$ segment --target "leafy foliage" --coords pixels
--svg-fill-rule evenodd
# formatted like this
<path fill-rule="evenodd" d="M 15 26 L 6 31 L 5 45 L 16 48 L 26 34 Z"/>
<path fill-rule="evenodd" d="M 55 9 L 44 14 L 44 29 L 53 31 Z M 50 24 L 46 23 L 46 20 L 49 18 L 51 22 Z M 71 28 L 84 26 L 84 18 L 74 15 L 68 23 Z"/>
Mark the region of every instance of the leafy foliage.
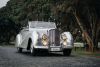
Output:
<path fill-rule="evenodd" d="M 9 41 L 13 41 L 14 38 L 17 32 L 18 33 L 19 32 L 18 27 L 19 27 L 21 26 L 15 25 L 15 23 L 13 21 L 8 18 L 6 18 L 2 17 L 1 19 L 0 17 L 0 42 L 5 42 L 9 43 Z"/>
<path fill-rule="evenodd" d="M 16 24 L 14 25 L 19 25 L 23 26 L 27 24 L 28 21 L 40 20 L 41 21 L 54 21 L 56 23 L 58 30 L 59 28 L 62 32 L 65 31 L 69 31 L 73 33 L 73 36 L 77 36 L 78 31 L 80 31 L 80 29 L 77 23 L 75 22 L 77 22 L 75 16 L 74 18 L 73 12 L 75 12 L 76 10 L 76 12 L 80 18 L 81 23 L 85 30 L 87 31 L 91 38 L 92 38 L 92 35 L 95 39 L 95 37 L 91 32 L 97 32 L 93 30 L 96 30 L 98 28 L 97 24 L 100 24 L 99 20 L 98 20 L 100 17 L 100 1 L 98 0 L 11 0 L 7 3 L 6 7 L 1 8 L 0 11 L 0 18 L 3 17 L 5 17 L 10 19 L 14 22 L 11 22 Z M 20 29 L 20 27 L 16 27 L 19 29 Z M 80 34 L 82 34 L 81 32 Z M 97 33 L 93 33 L 95 34 Z"/>

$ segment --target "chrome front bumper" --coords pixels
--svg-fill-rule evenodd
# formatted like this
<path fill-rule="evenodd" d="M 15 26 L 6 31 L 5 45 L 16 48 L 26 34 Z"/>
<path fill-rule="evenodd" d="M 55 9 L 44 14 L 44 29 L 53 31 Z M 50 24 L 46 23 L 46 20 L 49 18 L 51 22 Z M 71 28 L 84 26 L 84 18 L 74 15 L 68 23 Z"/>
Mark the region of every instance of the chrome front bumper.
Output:
<path fill-rule="evenodd" d="M 45 49 L 49 51 L 63 51 L 65 49 L 72 49 L 74 47 L 71 45 L 65 45 L 67 46 L 62 45 L 64 46 L 34 46 L 35 49 L 42 49 L 40 50 Z"/>

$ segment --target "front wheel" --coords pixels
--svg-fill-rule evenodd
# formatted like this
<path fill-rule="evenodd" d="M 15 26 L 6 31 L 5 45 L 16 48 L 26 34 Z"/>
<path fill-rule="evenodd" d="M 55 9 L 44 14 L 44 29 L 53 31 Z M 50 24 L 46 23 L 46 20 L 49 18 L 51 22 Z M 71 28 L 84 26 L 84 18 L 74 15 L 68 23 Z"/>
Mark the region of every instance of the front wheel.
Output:
<path fill-rule="evenodd" d="M 64 56 L 70 56 L 71 52 L 72 49 L 64 49 L 63 52 Z"/>
<path fill-rule="evenodd" d="M 19 53 L 22 53 L 22 48 L 20 48 L 18 47 L 17 49 Z"/>
<path fill-rule="evenodd" d="M 31 55 L 34 56 L 36 55 L 36 51 L 34 47 L 32 48 L 31 49 Z"/>

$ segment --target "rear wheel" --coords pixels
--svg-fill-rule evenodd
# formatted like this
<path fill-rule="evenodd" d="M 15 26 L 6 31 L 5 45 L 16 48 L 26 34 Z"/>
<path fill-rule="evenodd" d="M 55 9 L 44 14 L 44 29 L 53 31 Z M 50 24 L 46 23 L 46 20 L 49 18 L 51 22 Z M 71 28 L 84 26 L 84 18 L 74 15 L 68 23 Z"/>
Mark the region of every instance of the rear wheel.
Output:
<path fill-rule="evenodd" d="M 66 56 L 70 56 L 71 52 L 72 49 L 64 49 L 63 51 L 63 55 Z"/>
<path fill-rule="evenodd" d="M 19 53 L 22 53 L 22 48 L 18 47 L 17 49 Z"/>

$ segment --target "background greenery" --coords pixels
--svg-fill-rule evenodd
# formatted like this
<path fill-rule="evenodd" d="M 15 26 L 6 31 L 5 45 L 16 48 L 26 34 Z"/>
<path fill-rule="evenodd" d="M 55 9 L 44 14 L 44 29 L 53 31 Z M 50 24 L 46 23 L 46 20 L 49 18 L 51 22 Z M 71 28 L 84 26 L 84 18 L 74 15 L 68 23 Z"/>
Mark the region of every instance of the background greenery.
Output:
<path fill-rule="evenodd" d="M 94 40 L 95 38 L 97 42 L 100 41 L 100 27 L 99 29 L 100 22 L 99 17 L 100 19 L 100 0 L 10 0 L 5 7 L 1 8 L 0 11 L 0 42 L 9 42 L 14 40 L 14 38 L 16 35 L 20 30 L 20 28 L 26 25 L 28 21 L 34 21 L 38 20 L 43 21 L 52 21 L 56 23 L 58 29 L 59 28 L 62 32 L 65 31 L 70 31 L 73 35 L 75 41 L 82 41 L 82 31 L 79 24 L 78 24 L 76 19 L 75 16 L 76 16 L 75 13 L 76 13 L 80 21 L 81 25 L 84 29 L 89 35 L 93 42 L 94 43 L 96 44 Z"/>

